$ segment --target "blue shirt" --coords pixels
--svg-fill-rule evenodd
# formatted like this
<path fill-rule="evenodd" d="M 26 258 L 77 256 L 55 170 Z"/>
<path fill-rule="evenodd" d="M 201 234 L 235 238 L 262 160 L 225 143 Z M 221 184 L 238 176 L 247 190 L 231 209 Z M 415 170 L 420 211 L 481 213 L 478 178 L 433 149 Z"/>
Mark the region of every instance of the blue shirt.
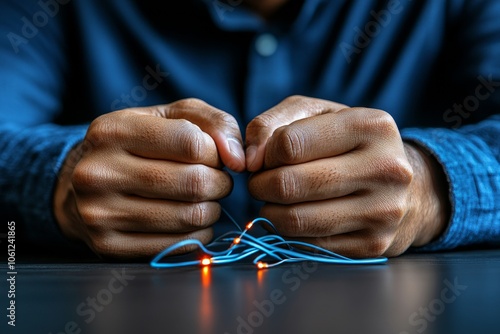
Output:
<path fill-rule="evenodd" d="M 440 238 L 422 249 L 438 250 L 473 244 L 500 243 L 500 165 L 500 1 L 477 0 L 421 1 L 321 0 L 291 1 L 269 20 L 264 20 L 246 8 L 240 1 L 194 0 L 158 2 L 145 0 L 88 0 L 28 1 L 0 0 L 0 212 L 3 221 L 15 220 L 23 239 L 33 242 L 66 245 L 55 221 L 52 209 L 52 197 L 59 170 L 68 151 L 83 139 L 89 122 L 99 115 L 123 108 L 167 103 L 189 97 L 196 97 L 235 116 L 242 130 L 251 119 L 291 95 L 298 94 L 326 99 L 354 106 L 363 106 L 385 110 L 394 117 L 405 140 L 417 143 L 429 151 L 442 164 L 450 185 L 451 216 L 448 228 Z M 235 175 L 234 191 L 222 203 L 241 223 L 257 216 L 259 204 L 249 198 L 246 186 L 246 174 Z"/>

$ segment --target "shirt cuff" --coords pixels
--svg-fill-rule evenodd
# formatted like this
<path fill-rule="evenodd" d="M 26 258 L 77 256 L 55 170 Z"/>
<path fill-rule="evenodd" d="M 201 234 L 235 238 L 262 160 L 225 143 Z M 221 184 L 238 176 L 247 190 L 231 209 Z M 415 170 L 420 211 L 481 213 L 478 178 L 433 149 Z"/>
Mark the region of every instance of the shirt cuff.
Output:
<path fill-rule="evenodd" d="M 20 142 L 23 147 L 17 147 L 23 155 L 22 159 L 28 163 L 21 168 L 19 181 L 22 183 L 17 186 L 22 189 L 18 205 L 22 220 L 22 229 L 24 238 L 32 245 L 43 245 L 47 247 L 60 247 L 80 249 L 82 245 L 77 245 L 64 237 L 56 221 L 53 210 L 53 197 L 60 170 L 70 150 L 83 140 L 88 126 L 68 126 L 44 125 L 22 130 L 20 134 L 22 138 Z"/>
<path fill-rule="evenodd" d="M 493 158 L 487 145 L 475 135 L 466 135 L 454 130 L 437 128 L 421 129 L 402 129 L 401 134 L 404 141 L 414 142 L 425 149 L 436 158 L 443 168 L 449 184 L 449 198 L 451 205 L 451 212 L 449 224 L 443 234 L 436 240 L 422 247 L 414 247 L 409 250 L 415 251 L 435 251 L 452 249 L 457 247 L 487 242 L 500 234 L 499 227 L 494 225 L 494 183 L 488 170 L 499 164 Z"/>

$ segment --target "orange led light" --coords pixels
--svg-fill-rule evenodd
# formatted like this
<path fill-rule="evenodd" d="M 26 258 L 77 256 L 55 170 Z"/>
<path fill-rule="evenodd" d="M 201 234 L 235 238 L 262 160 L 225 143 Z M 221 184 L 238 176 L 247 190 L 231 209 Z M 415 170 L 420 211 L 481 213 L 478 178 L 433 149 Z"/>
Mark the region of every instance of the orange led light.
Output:
<path fill-rule="evenodd" d="M 257 267 L 260 269 L 266 268 L 269 266 L 267 265 L 269 264 L 265 263 L 259 261 L 257 264 Z"/>
<path fill-rule="evenodd" d="M 253 222 L 249 222 L 246 226 L 246 230 L 248 230 L 253 226 Z"/>
<path fill-rule="evenodd" d="M 241 240 L 239 237 L 237 237 L 233 240 L 233 244 L 239 244 Z"/>
<path fill-rule="evenodd" d="M 204 258 L 201 260 L 201 264 L 204 266 L 207 266 L 211 264 L 212 262 L 210 258 Z"/>

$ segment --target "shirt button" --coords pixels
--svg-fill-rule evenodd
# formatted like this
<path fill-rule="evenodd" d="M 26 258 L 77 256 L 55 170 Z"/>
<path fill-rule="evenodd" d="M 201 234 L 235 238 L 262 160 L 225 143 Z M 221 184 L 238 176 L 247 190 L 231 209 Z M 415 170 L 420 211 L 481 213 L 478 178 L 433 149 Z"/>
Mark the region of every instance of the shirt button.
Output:
<path fill-rule="evenodd" d="M 276 51 L 278 46 L 278 42 L 275 36 L 271 35 L 273 34 L 264 33 L 257 38 L 255 42 L 255 46 L 256 50 L 260 55 L 265 57 L 273 55 Z"/>

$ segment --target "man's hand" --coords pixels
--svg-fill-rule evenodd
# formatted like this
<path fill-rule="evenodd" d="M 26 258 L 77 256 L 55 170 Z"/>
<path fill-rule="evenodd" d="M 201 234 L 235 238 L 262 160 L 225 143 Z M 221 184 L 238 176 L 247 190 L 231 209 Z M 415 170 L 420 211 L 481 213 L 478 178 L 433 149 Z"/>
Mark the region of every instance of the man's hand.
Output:
<path fill-rule="evenodd" d="M 254 172 L 249 182 L 250 192 L 255 198 L 266 202 L 260 214 L 271 220 L 283 236 L 310 242 L 347 256 L 358 257 L 395 256 L 401 254 L 410 246 L 424 245 L 438 236 L 446 226 L 448 211 L 447 186 L 442 169 L 434 160 L 412 145 L 403 143 L 396 124 L 388 113 L 380 110 L 361 108 L 350 108 L 344 105 L 324 100 L 294 96 L 255 118 L 248 126 L 246 132 L 246 158 L 248 170 Z"/>
<path fill-rule="evenodd" d="M 84 241 L 93 251 L 102 256 L 119 258 L 152 256 L 167 246 L 184 239 L 195 238 L 206 243 L 213 237 L 211 226 L 220 216 L 220 207 L 217 201 L 229 194 L 232 188 L 232 180 L 226 172 L 220 169 L 224 166 L 236 171 L 244 171 L 245 160 L 239 127 L 233 117 L 196 99 L 186 99 L 167 105 L 123 110 L 103 115 L 92 122 L 82 145 L 87 148 L 82 156 L 64 166 L 57 185 L 54 200 L 54 212 L 62 231 L 67 237 Z"/>

